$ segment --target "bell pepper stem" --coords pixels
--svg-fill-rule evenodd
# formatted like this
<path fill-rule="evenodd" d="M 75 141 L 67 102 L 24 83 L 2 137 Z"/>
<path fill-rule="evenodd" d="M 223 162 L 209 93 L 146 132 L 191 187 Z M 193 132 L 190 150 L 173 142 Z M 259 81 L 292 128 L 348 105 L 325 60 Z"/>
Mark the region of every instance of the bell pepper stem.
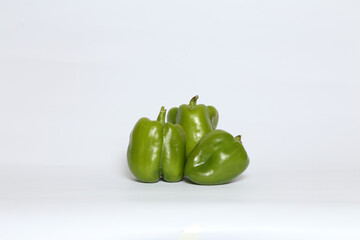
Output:
<path fill-rule="evenodd" d="M 165 122 L 166 110 L 164 106 L 162 106 L 159 114 L 157 118 L 157 121 L 163 124 L 165 124 Z"/>
<path fill-rule="evenodd" d="M 193 106 L 191 107 L 196 106 L 197 102 L 196 104 L 198 98 L 200 97 L 197 95 L 193 97 L 190 101 L 189 106 Z"/>
<path fill-rule="evenodd" d="M 241 140 L 241 135 L 237 135 L 235 138 L 235 140 L 241 142 L 239 143 L 243 142 Z"/>

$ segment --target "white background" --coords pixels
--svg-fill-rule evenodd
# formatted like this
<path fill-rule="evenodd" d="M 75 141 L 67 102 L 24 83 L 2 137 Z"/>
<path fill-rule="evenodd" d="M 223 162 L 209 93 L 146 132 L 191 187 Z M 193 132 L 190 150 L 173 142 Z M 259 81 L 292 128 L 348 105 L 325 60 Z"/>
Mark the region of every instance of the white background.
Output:
<path fill-rule="evenodd" d="M 194 224 L 201 225 L 200 239 L 360 239 L 360 234 L 360 139 L 360 1 L 93 1 L 76 0 L 54 1 L 0 0 L 0 239 L 178 239 L 181 230 Z M 218 186 L 199 186 L 184 182 L 147 184 L 136 182 L 127 168 L 126 151 L 130 133 L 137 120 L 144 116 L 155 119 L 162 105 L 168 108 L 186 103 L 196 94 L 200 96 L 198 103 L 216 106 L 220 114 L 219 127 L 235 135 L 241 134 L 251 162 L 244 174 L 230 184 Z"/>

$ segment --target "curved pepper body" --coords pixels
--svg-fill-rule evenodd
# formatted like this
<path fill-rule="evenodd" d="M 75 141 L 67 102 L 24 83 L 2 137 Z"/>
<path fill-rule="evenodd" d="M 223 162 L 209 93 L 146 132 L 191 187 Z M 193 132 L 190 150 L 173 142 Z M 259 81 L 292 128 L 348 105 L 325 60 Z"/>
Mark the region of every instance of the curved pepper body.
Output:
<path fill-rule="evenodd" d="M 249 158 L 242 144 L 239 136 L 234 138 L 232 135 L 222 130 L 214 130 L 203 137 L 188 157 L 185 167 L 185 177 L 191 181 L 198 184 L 221 184 L 228 183 L 243 172 L 249 166 Z"/>
<path fill-rule="evenodd" d="M 161 178 L 169 182 L 174 182 L 179 181 L 183 178 L 183 174 L 185 161 L 185 134 L 181 126 L 176 124 L 165 123 L 165 117 L 166 111 L 163 106 L 159 115 L 157 121 L 152 121 L 147 118 L 141 118 L 136 124 L 130 135 L 130 141 L 127 153 L 128 164 L 131 171 L 138 180 L 144 182 L 157 182 Z"/>
<path fill-rule="evenodd" d="M 176 124 L 176 120 L 178 109 L 178 107 L 174 107 L 170 109 L 167 114 L 167 121 L 171 123 Z"/>
<path fill-rule="evenodd" d="M 214 129 L 216 129 L 218 122 L 219 116 L 218 112 L 216 108 L 210 105 L 207 106 L 209 112 L 210 118 Z"/>
<path fill-rule="evenodd" d="M 203 136 L 208 133 L 212 131 L 216 128 L 218 121 L 219 116 L 217 111 L 215 107 L 211 106 L 206 106 L 202 104 L 197 105 L 196 102 L 199 96 L 194 96 L 191 100 L 189 104 L 184 104 L 177 108 L 171 108 L 167 116 L 167 120 L 168 122 L 180 124 L 183 128 L 186 136 L 186 156 L 188 156 L 193 149 Z"/>

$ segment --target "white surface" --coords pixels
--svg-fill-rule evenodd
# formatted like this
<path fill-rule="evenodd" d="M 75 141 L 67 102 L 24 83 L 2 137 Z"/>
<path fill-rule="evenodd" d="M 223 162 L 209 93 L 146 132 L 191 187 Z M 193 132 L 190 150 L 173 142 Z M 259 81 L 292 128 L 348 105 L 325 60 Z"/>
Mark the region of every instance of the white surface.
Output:
<path fill-rule="evenodd" d="M 52 2 L 40 1 L 0 1 L 0 239 L 178 239 L 181 231 L 195 224 L 202 227 L 201 239 L 359 239 L 360 207 L 360 154 L 359 149 L 360 123 L 360 4 L 356 1 L 261 1 L 257 2 L 235 1 L 180 1 L 120 1 L 70 1 Z M 162 104 L 167 108 L 185 103 L 196 93 L 200 96 L 198 102 L 216 106 L 220 113 L 219 127 L 235 135 L 241 134 L 251 162 L 247 171 L 233 183 L 220 186 L 199 186 L 184 182 L 145 184 L 134 181 L 127 168 L 125 155 L 130 131 L 140 116 L 155 118 Z"/>

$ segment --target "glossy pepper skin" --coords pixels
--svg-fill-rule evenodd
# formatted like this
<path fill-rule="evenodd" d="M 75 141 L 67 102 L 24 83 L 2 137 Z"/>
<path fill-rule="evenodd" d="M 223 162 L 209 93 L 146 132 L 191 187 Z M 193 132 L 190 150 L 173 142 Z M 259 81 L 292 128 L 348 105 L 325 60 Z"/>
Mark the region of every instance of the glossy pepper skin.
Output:
<path fill-rule="evenodd" d="M 167 118 L 168 122 L 180 124 L 183 128 L 185 132 L 186 138 L 186 156 L 188 156 L 195 146 L 200 140 L 204 135 L 212 131 L 216 128 L 218 121 L 219 116 L 217 111 L 215 107 L 211 106 L 206 106 L 202 104 L 197 105 L 198 96 L 196 96 L 191 99 L 189 104 L 184 104 L 176 108 L 171 108 L 168 113 Z"/>
<path fill-rule="evenodd" d="M 127 152 L 128 165 L 134 176 L 141 182 L 157 182 L 161 178 L 166 181 L 171 182 L 176 182 L 182 180 L 185 162 L 185 134 L 181 126 L 177 124 L 165 123 L 166 110 L 162 107 L 160 112 L 156 121 L 152 121 L 147 118 L 141 118 L 136 124 L 130 135 L 130 141 Z"/>
<path fill-rule="evenodd" d="M 249 158 L 241 142 L 241 137 L 239 136 L 235 137 L 223 130 L 214 130 L 203 137 L 188 157 L 185 167 L 185 171 L 184 173 L 186 178 L 195 183 L 205 185 L 223 184 L 229 182 L 242 173 L 249 166 Z"/>

